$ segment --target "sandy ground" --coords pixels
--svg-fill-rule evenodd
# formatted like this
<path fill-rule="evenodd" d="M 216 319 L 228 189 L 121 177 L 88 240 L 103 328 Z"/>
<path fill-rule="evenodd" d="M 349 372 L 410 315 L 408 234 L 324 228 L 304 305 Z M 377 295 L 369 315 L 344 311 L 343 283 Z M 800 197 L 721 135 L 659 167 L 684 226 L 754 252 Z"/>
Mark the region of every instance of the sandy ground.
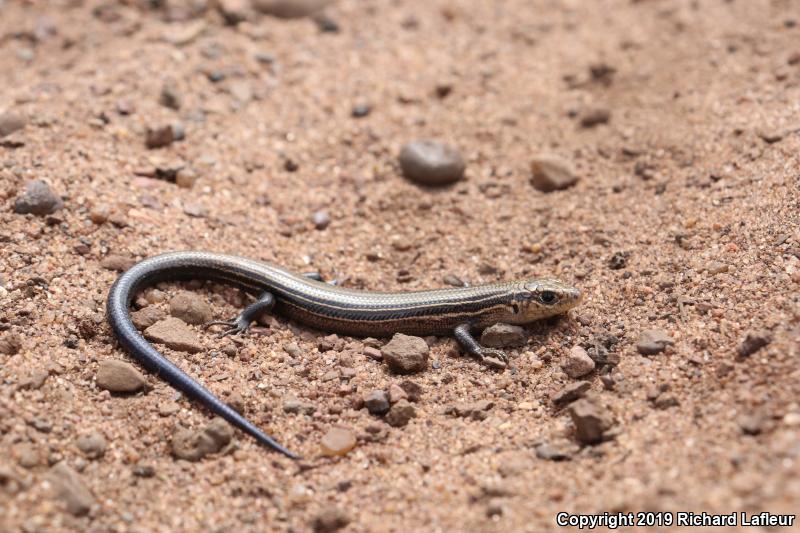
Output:
<path fill-rule="evenodd" d="M 800 501 L 800 329 L 800 8 L 794 0 L 711 1 L 341 0 L 324 10 L 339 32 L 325 32 L 310 18 L 285 20 L 244 11 L 247 20 L 232 27 L 205 1 L 0 1 L 0 109 L 24 116 L 26 127 L 0 139 L 0 340 L 0 529 L 7 531 L 302 531 L 347 522 L 347 531 L 554 531 L 556 512 L 745 511 L 797 512 Z M 319 345 L 326 334 L 278 319 L 233 345 L 198 329 L 205 351 L 194 355 L 164 351 L 224 399 L 238 396 L 249 418 L 306 458 L 300 465 L 267 451 L 239 432 L 226 450 L 195 463 L 172 458 L 174 432 L 208 425 L 211 415 L 148 373 L 148 390 L 130 395 L 109 394 L 95 384 L 100 361 L 125 357 L 105 324 L 104 297 L 118 273 L 100 264 L 112 254 L 136 259 L 179 249 L 205 249 L 267 260 L 300 271 L 317 270 L 352 287 L 402 291 L 440 286 L 448 273 L 473 283 L 530 276 L 557 276 L 580 287 L 588 297 L 566 318 L 533 326 L 527 346 L 509 350 L 513 363 L 507 372 L 490 372 L 457 353 L 453 339 L 430 339 L 432 366 L 410 377 L 423 391 L 410 424 L 393 429 L 359 406 L 361 396 L 401 380 L 365 354 L 360 338 Z M 611 361 L 588 376 L 592 400 L 613 425 L 606 441 L 578 447 L 569 410 L 552 405 L 551 394 L 574 382 L 560 366 L 576 344 Z M 464 181 L 441 189 L 423 189 L 401 177 L 396 158 L 403 143 L 416 138 L 437 138 L 457 146 L 468 163 Z M 540 153 L 556 154 L 574 166 L 581 181 L 567 190 L 543 194 L 530 185 L 530 161 Z M 63 198 L 64 208 L 49 217 L 14 213 L 15 200 L 33 178 L 44 180 Z M 91 495 L 89 513 L 69 513 L 52 477 L 57 464 L 68 465 Z M 320 458 L 320 439 L 332 427 L 345 426 L 360 437 L 357 447 L 341 458 Z M 188 285 L 221 319 L 236 313 L 237 294 L 228 288 Z M 180 121 L 186 138 L 156 150 L 145 147 L 145 130 Z M 658 355 L 640 356 L 635 345 L 646 328 L 664 330 L 675 342 Z M 494 405 L 479 418 L 445 415 L 448 405 L 485 401 Z M 772 341 L 748 356 L 737 354 L 749 331 Z M 559 462 L 536 456 L 541 442 L 562 445 L 567 457 Z M 98 458 L 76 444 L 94 432 L 108 445 Z M 315 407 L 313 414 L 286 414 L 281 406 L 292 396 Z M 183 186 L 147 176 L 183 167 Z M 332 218 L 327 229 L 316 229 L 311 217 L 322 210 Z M 607 122 L 584 128 L 581 121 L 601 110 Z M 368 117 L 350 116 L 358 104 L 372 106 Z M 292 359 L 283 348 L 293 342 L 301 349 Z M 187 286 L 162 286 L 168 297 Z M 166 85 L 179 102 L 160 97 Z"/>

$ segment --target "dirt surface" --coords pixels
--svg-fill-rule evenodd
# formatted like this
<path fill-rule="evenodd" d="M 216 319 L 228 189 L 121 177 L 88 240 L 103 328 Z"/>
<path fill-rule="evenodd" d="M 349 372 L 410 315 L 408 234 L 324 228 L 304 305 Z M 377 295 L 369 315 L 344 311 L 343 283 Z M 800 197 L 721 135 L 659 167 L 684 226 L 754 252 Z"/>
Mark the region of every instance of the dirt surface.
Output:
<path fill-rule="evenodd" d="M 225 1 L 229 25 L 211 1 L 0 1 L 0 109 L 9 131 L 0 141 L 0 527 L 5 531 L 292 531 L 345 529 L 352 531 L 554 531 L 556 512 L 745 511 L 797 512 L 800 501 L 800 299 L 800 11 L 795 0 L 629 1 L 338 1 L 313 17 L 282 19 L 254 12 L 246 2 Z M 194 325 L 202 350 L 195 354 L 159 348 L 221 397 L 243 408 L 248 418 L 306 459 L 298 463 L 269 452 L 238 431 L 228 445 L 208 413 L 147 372 L 145 390 L 113 395 L 97 383 L 102 360 L 126 359 L 105 322 L 104 300 L 119 268 L 159 252 L 186 249 L 219 251 L 270 261 L 298 271 L 316 270 L 351 287 L 401 291 L 442 286 L 447 275 L 473 283 L 537 276 L 557 277 L 581 287 L 587 298 L 565 318 L 531 326 L 526 346 L 510 349 L 511 368 L 492 372 L 459 354 L 453 339 L 432 338 L 428 368 L 409 376 L 394 376 L 361 339 L 331 337 L 279 318 L 267 321 L 245 339 L 222 340 Z M 404 143 L 417 138 L 435 138 L 457 147 L 466 162 L 466 177 L 454 185 L 428 190 L 402 177 L 397 158 Z M 158 319 L 170 312 L 169 300 L 184 289 L 210 306 L 216 320 L 233 316 L 245 301 L 236 289 L 196 283 L 164 285 L 141 301 Z M 365 398 L 406 379 L 421 387 L 421 397 L 399 402 L 414 418 L 394 428 L 362 406 Z M 543 193 L 531 186 L 531 161 L 549 153 L 572 165 L 580 180 L 565 190 Z M 63 209 L 40 215 L 14 212 L 30 180 L 44 180 L 63 201 Z M 173 457 L 173 440 L 203 430 L 214 433 L 212 452 L 195 463 Z M 550 396 L 583 379 L 590 389 L 578 404 L 555 405 Z M 358 441 L 344 456 L 321 457 L 321 441 L 328 443 Z M 582 366 L 576 345 L 584 348 L 597 367 L 583 378 L 568 377 Z M 136 374 L 119 378 L 138 389 Z"/>

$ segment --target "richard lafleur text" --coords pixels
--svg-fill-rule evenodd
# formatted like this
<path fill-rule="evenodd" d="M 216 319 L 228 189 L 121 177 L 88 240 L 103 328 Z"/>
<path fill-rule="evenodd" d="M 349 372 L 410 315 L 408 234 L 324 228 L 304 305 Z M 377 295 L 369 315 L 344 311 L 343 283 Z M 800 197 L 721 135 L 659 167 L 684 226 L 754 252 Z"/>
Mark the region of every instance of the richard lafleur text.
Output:
<path fill-rule="evenodd" d="M 727 514 L 715 514 L 703 512 L 641 512 L 586 514 L 576 514 L 561 512 L 556 515 L 556 525 L 564 527 L 575 527 L 579 529 L 594 529 L 600 527 L 611 529 L 616 529 L 620 527 L 658 526 L 711 527 L 729 527 L 733 526 L 750 527 L 792 527 L 796 520 L 796 515 L 790 514 L 776 514 L 768 512 L 753 513 L 743 512 L 734 512 Z"/>

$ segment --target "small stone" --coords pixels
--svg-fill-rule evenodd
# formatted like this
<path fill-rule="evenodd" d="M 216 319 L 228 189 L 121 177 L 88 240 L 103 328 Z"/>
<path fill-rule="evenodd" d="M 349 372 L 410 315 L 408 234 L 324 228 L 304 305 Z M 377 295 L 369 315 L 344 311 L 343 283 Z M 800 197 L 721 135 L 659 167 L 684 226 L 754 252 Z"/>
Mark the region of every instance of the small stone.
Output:
<path fill-rule="evenodd" d="M 119 272 L 123 272 L 127 270 L 135 264 L 136 260 L 132 257 L 126 255 L 116 254 L 110 254 L 103 259 L 100 263 L 100 266 L 105 269 Z"/>
<path fill-rule="evenodd" d="M 163 417 L 168 417 L 173 415 L 179 412 L 181 408 L 179 404 L 175 402 L 171 401 L 166 401 L 168 402 L 163 402 L 158 405 L 158 414 Z"/>
<path fill-rule="evenodd" d="M 40 465 L 41 459 L 39 452 L 35 446 L 31 443 L 21 443 L 14 448 L 18 464 L 24 468 L 30 469 Z"/>
<path fill-rule="evenodd" d="M 151 126 L 147 127 L 145 135 L 145 144 L 148 149 L 153 149 L 165 147 L 173 143 L 174 141 L 179 140 L 176 130 L 170 123 L 165 125 Z"/>
<path fill-rule="evenodd" d="M 354 105 L 351 111 L 351 116 L 355 118 L 362 118 L 368 116 L 371 112 L 371 106 L 364 103 Z"/>
<path fill-rule="evenodd" d="M 537 457 L 541 459 L 555 461 L 561 461 L 570 460 L 574 454 L 578 452 L 578 449 L 576 445 L 568 441 L 562 440 L 551 442 L 544 442 L 539 444 L 535 449 Z"/>
<path fill-rule="evenodd" d="M 421 337 L 410 336 L 398 333 L 394 335 L 390 342 L 385 345 L 381 348 L 381 353 L 384 360 L 392 371 L 402 374 L 421 371 L 426 369 L 428 364 L 429 347 L 425 341 Z"/>
<path fill-rule="evenodd" d="M 492 409 L 494 405 L 494 403 L 488 400 L 484 400 L 472 403 L 457 404 L 446 407 L 444 411 L 447 414 L 458 417 L 467 418 L 478 421 L 488 419 L 488 411 Z"/>
<path fill-rule="evenodd" d="M 762 432 L 764 424 L 764 417 L 759 413 L 753 413 L 741 416 L 738 421 L 740 427 L 743 433 L 747 435 L 757 435 Z"/>
<path fill-rule="evenodd" d="M 590 108 L 581 113 L 580 120 L 580 125 L 584 128 L 592 128 L 599 125 L 609 123 L 611 116 L 611 112 L 609 109 L 602 107 Z"/>
<path fill-rule="evenodd" d="M 662 393 L 656 397 L 653 401 L 653 405 L 658 409 L 664 410 L 669 408 L 678 406 L 679 402 L 678 398 L 674 394 L 668 393 Z"/>
<path fill-rule="evenodd" d="M 218 0 L 217 5 L 218 10 L 228 25 L 236 25 L 246 20 L 247 20 L 249 12 L 249 0 Z"/>
<path fill-rule="evenodd" d="M 86 486 L 78 473 L 62 461 L 58 463 L 50 469 L 48 476 L 51 481 L 57 496 L 60 499 L 66 504 L 67 511 L 74 516 L 82 516 L 88 514 L 95 501 L 93 496 Z"/>
<path fill-rule="evenodd" d="M 574 346 L 570 351 L 566 360 L 562 365 L 564 372 L 573 379 L 582 377 L 594 371 L 595 367 L 595 363 L 588 354 L 585 349 L 580 346 Z"/>
<path fill-rule="evenodd" d="M 34 370 L 19 382 L 19 389 L 26 389 L 37 390 L 42 387 L 49 376 L 49 371 L 42 369 Z"/>
<path fill-rule="evenodd" d="M 105 437 L 99 432 L 96 431 L 78 438 L 76 442 L 77 447 L 90 459 L 96 459 L 101 457 L 105 454 L 107 447 L 107 443 Z"/>
<path fill-rule="evenodd" d="M 193 187 L 198 178 L 198 174 L 194 170 L 187 168 L 183 168 L 175 170 L 175 182 L 177 186 L 182 188 L 189 189 Z"/>
<path fill-rule="evenodd" d="M 766 332 L 748 332 L 745 338 L 739 346 L 737 350 L 739 357 L 744 358 L 750 356 L 769 344 L 772 340 L 770 335 Z"/>
<path fill-rule="evenodd" d="M 331 0 L 253 0 L 252 3 L 255 9 L 265 14 L 284 19 L 301 18 L 311 15 L 319 11 L 328 4 Z"/>
<path fill-rule="evenodd" d="M 624 269 L 627 265 L 627 261 L 628 255 L 624 252 L 615 252 L 610 258 L 608 263 L 610 269 L 615 270 L 619 270 Z"/>
<path fill-rule="evenodd" d="M 293 342 L 289 342 L 283 346 L 284 351 L 288 354 L 293 358 L 299 358 L 303 356 L 304 352 L 297 343 Z"/>
<path fill-rule="evenodd" d="M 488 518 L 496 517 L 502 516 L 504 511 L 504 506 L 502 500 L 498 498 L 491 498 L 487 504 L 485 513 Z"/>
<path fill-rule="evenodd" d="M 174 81 L 168 81 L 162 88 L 159 98 L 159 103 L 167 108 L 175 110 L 179 110 L 182 105 L 182 99 L 177 89 L 174 84 Z"/>
<path fill-rule="evenodd" d="M 128 363 L 124 361 L 116 359 L 105 359 L 99 364 L 96 376 L 96 383 L 100 388 L 119 393 L 130 393 L 135 392 L 143 388 L 146 383 L 144 376 L 134 367 Z"/>
<path fill-rule="evenodd" d="M 174 457 L 195 462 L 210 454 L 217 453 L 230 443 L 233 437 L 233 431 L 230 425 L 220 417 L 215 417 L 210 423 L 201 430 L 182 429 L 175 433 L 172 440 L 172 452 Z"/>
<path fill-rule="evenodd" d="M 351 520 L 347 513 L 337 507 L 329 506 L 322 509 L 312 520 L 312 528 L 315 533 L 333 533 L 347 526 Z"/>
<path fill-rule="evenodd" d="M 151 326 L 160 320 L 164 319 L 166 317 L 166 313 L 157 307 L 152 305 L 148 305 L 140 310 L 131 313 L 131 318 L 134 325 L 138 330 L 143 330 Z"/>
<path fill-rule="evenodd" d="M 8 332 L 0 336 L 0 354 L 7 355 L 14 355 L 18 353 L 22 347 L 22 339 L 20 335 L 12 332 Z"/>
<path fill-rule="evenodd" d="M 467 285 L 458 277 L 452 274 L 448 274 L 443 277 L 443 282 L 448 285 L 456 287 L 463 287 Z"/>
<path fill-rule="evenodd" d="M 332 427 L 322 438 L 320 444 L 322 456 L 342 456 L 346 454 L 350 451 L 355 448 L 357 442 L 355 433 L 350 429 L 342 427 Z"/>
<path fill-rule="evenodd" d="M 35 180 L 27 182 L 24 193 L 17 198 L 14 204 L 14 212 L 18 214 L 33 214 L 39 216 L 44 216 L 53 214 L 63 208 L 63 202 L 61 198 L 52 191 L 47 183 L 41 180 Z"/>
<path fill-rule="evenodd" d="M 423 391 L 422 387 L 418 384 L 413 381 L 407 379 L 402 381 L 399 385 L 406 394 L 409 401 L 414 402 L 418 402 L 421 398 Z"/>
<path fill-rule="evenodd" d="M 422 139 L 409 142 L 402 149 L 399 157 L 399 161 L 402 171 L 406 178 L 421 184 L 431 186 L 439 186 L 451 184 L 463 178 L 466 166 L 463 158 L 457 149 L 435 140 Z"/>
<path fill-rule="evenodd" d="M 205 207 L 201 204 L 196 202 L 187 202 L 183 204 L 183 212 L 187 215 L 191 217 L 198 218 L 202 218 L 207 216 L 207 211 Z"/>
<path fill-rule="evenodd" d="M 170 300 L 170 314 L 174 317 L 181 319 L 188 324 L 199 325 L 205 324 L 211 321 L 213 317 L 213 311 L 211 307 L 205 300 L 195 293 L 187 291 L 182 291 Z"/>
<path fill-rule="evenodd" d="M 138 477 L 145 478 L 150 478 L 154 477 L 156 473 L 155 469 L 152 465 L 142 464 L 137 464 L 133 469 L 133 474 Z"/>
<path fill-rule="evenodd" d="M 319 30 L 324 33 L 337 33 L 340 31 L 340 27 L 338 23 L 331 17 L 324 13 L 318 13 L 312 17 L 314 22 Z"/>
<path fill-rule="evenodd" d="M 579 179 L 569 163 L 559 157 L 552 155 L 543 154 L 534 158 L 531 163 L 531 184 L 538 190 L 546 193 L 566 189 L 574 185 Z"/>
<path fill-rule="evenodd" d="M 497 323 L 487 328 L 482 332 L 481 339 L 481 344 L 488 347 L 500 348 L 511 347 L 517 347 L 525 345 L 527 339 L 527 335 L 525 331 L 522 327 L 503 323 Z"/>
<path fill-rule="evenodd" d="M 22 129 L 26 126 L 27 120 L 22 114 L 12 111 L 7 111 L 0 114 L 0 138 L 4 137 Z"/>
<path fill-rule="evenodd" d="M 378 361 L 382 361 L 383 355 L 379 349 L 371 346 L 368 346 L 363 349 L 362 353 L 366 356 L 374 360 Z"/>
<path fill-rule="evenodd" d="M 327 211 L 316 211 L 312 217 L 312 221 L 314 225 L 317 230 L 324 230 L 329 226 L 331 222 L 331 218 Z"/>
<path fill-rule="evenodd" d="M 408 400 L 408 396 L 405 390 L 396 383 L 392 383 L 389 388 L 388 393 L 388 398 L 390 403 L 394 404 L 402 400 Z"/>
<path fill-rule="evenodd" d="M 386 422 L 393 427 L 402 427 L 408 424 L 409 421 L 416 416 L 416 408 L 406 400 L 401 400 L 392 406 L 386 417 Z"/>
<path fill-rule="evenodd" d="M 375 390 L 364 397 L 364 404 L 370 414 L 377 415 L 384 415 L 389 411 L 390 407 L 389 399 L 385 391 L 379 390 Z"/>
<path fill-rule="evenodd" d="M 195 332 L 189 328 L 185 322 L 175 317 L 169 317 L 152 325 L 144 331 L 144 337 L 151 341 L 163 344 L 169 348 L 175 350 L 190 353 L 196 353 L 202 351 L 202 345 Z"/>
<path fill-rule="evenodd" d="M 283 411 L 290 414 L 299 414 L 301 413 L 311 415 L 316 411 L 316 406 L 310 403 L 301 401 L 296 397 L 291 395 L 284 398 L 283 407 Z"/>
<path fill-rule="evenodd" d="M 763 128 L 758 131 L 758 135 L 762 140 L 768 144 L 776 143 L 782 140 L 786 136 L 786 131 L 781 129 L 775 128 Z"/>
<path fill-rule="evenodd" d="M 554 404 L 559 405 L 565 405 L 583 397 L 586 392 L 590 389 L 591 385 L 588 381 L 579 381 L 571 383 L 552 395 L 551 399 Z"/>
<path fill-rule="evenodd" d="M 649 329 L 641 332 L 640 336 L 636 344 L 636 347 L 639 353 L 643 355 L 655 355 L 660 353 L 666 349 L 666 347 L 674 344 L 674 340 L 669 335 L 666 331 L 658 329 Z"/>
<path fill-rule="evenodd" d="M 582 398 L 572 403 L 569 408 L 569 412 L 576 429 L 576 437 L 579 442 L 583 444 L 595 444 L 603 441 L 604 433 L 610 429 L 611 423 L 606 413 L 597 402 Z"/>

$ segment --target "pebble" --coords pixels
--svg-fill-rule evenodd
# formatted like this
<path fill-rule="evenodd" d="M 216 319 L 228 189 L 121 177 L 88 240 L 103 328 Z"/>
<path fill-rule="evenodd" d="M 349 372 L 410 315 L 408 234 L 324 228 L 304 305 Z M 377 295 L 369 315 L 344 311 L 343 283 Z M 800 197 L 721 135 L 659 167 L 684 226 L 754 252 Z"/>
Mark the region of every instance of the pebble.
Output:
<path fill-rule="evenodd" d="M 49 376 L 49 371 L 42 369 L 36 369 L 32 371 L 20 381 L 19 386 L 20 389 L 24 389 L 37 390 L 42 387 Z"/>
<path fill-rule="evenodd" d="M 181 429 L 174 434 L 172 441 L 172 455 L 177 458 L 195 462 L 210 454 L 217 453 L 230 443 L 233 437 L 233 430 L 229 424 L 219 417 L 215 417 L 210 423 L 201 430 Z"/>
<path fill-rule="evenodd" d="M 164 106 L 170 109 L 176 110 L 176 111 L 180 109 L 182 105 L 182 99 L 175 86 L 174 85 L 174 81 L 169 81 L 163 85 L 159 98 L 159 103 Z"/>
<path fill-rule="evenodd" d="M 574 346 L 570 351 L 565 362 L 562 365 L 564 372 L 573 379 L 582 377 L 594 371 L 595 367 L 595 363 L 588 354 L 585 349 L 580 346 Z"/>
<path fill-rule="evenodd" d="M 400 382 L 399 386 L 404 390 L 407 395 L 409 401 L 414 402 L 418 402 L 421 398 L 423 391 L 422 387 L 418 384 L 413 381 L 407 379 Z"/>
<path fill-rule="evenodd" d="M 332 533 L 345 527 L 349 524 L 351 520 L 347 513 L 335 506 L 328 506 L 319 511 L 313 519 L 311 524 L 312 528 L 315 533 Z"/>
<path fill-rule="evenodd" d="M 758 413 L 752 413 L 750 414 L 744 415 L 739 418 L 738 423 L 743 433 L 749 435 L 757 435 L 762 432 L 764 424 L 764 417 Z"/>
<path fill-rule="evenodd" d="M 360 103 L 353 106 L 351 112 L 351 116 L 355 118 L 363 118 L 369 115 L 372 109 L 370 105 L 364 103 Z"/>
<path fill-rule="evenodd" d="M 146 383 L 144 376 L 137 369 L 127 362 L 117 359 L 105 359 L 99 363 L 96 378 L 96 382 L 99 387 L 111 392 L 124 393 L 128 393 L 135 392 L 142 389 Z"/>
<path fill-rule="evenodd" d="M 611 428 L 611 423 L 606 412 L 598 403 L 587 398 L 582 398 L 572 403 L 569 408 L 569 413 L 576 429 L 576 437 L 579 442 L 583 444 L 596 444 L 602 441 L 605 433 Z"/>
<path fill-rule="evenodd" d="M 138 330 L 143 330 L 151 326 L 166 317 L 166 313 L 157 307 L 149 304 L 148 306 L 132 313 L 131 314 L 131 318 L 134 325 Z"/>
<path fill-rule="evenodd" d="M 48 475 L 55 491 L 56 496 L 66 504 L 67 511 L 74 516 L 82 516 L 88 514 L 95 501 L 93 496 L 86 486 L 78 473 L 62 461 L 51 468 Z"/>
<path fill-rule="evenodd" d="M 670 393 L 661 393 L 658 397 L 654 399 L 653 404 L 655 408 L 659 409 L 664 410 L 669 408 L 678 406 L 680 402 L 674 394 Z"/>
<path fill-rule="evenodd" d="M 306 17 L 315 13 L 323 8 L 331 0 L 253 0 L 252 5 L 258 11 L 275 17 L 287 19 Z"/>
<path fill-rule="evenodd" d="M 638 352 L 643 355 L 655 355 L 664 351 L 669 346 L 674 344 L 674 340 L 669 335 L 666 331 L 658 329 L 649 329 L 641 332 L 636 345 Z"/>
<path fill-rule="evenodd" d="M 342 427 L 333 427 L 323 436 L 320 442 L 321 453 L 325 456 L 343 456 L 355 448 L 357 442 L 355 433 L 350 429 Z"/>
<path fill-rule="evenodd" d="M 3 335 L 0 339 L 0 354 L 9 355 L 14 355 L 18 353 L 22 346 L 22 337 L 16 333 L 8 332 Z"/>
<path fill-rule="evenodd" d="M 394 404 L 401 400 L 408 400 L 408 395 L 404 389 L 400 387 L 397 383 L 392 383 L 389 388 L 388 393 L 389 403 Z"/>
<path fill-rule="evenodd" d="M 311 415 L 316 411 L 316 406 L 313 404 L 299 400 L 296 396 L 290 395 L 285 397 L 283 403 L 283 411 L 290 414 L 299 414 L 301 413 Z"/>
<path fill-rule="evenodd" d="M 588 109 L 581 113 L 580 120 L 580 125 L 584 128 L 592 128 L 596 126 L 608 123 L 611 117 L 611 112 L 608 108 L 600 107 Z"/>
<path fill-rule="evenodd" d="M 481 336 L 481 342 L 484 346 L 496 348 L 517 347 L 525 345 L 527 339 L 527 335 L 524 329 L 519 326 L 502 323 L 498 323 L 484 329 Z"/>
<path fill-rule="evenodd" d="M 249 0 L 218 0 L 217 5 L 218 10 L 228 25 L 236 25 L 248 19 L 249 4 Z"/>
<path fill-rule="evenodd" d="M 105 269 L 120 272 L 124 272 L 133 266 L 137 262 L 134 258 L 129 256 L 118 254 L 110 254 L 103 259 L 100 263 L 100 266 Z"/>
<path fill-rule="evenodd" d="M 589 381 L 580 381 L 569 384 L 552 395 L 551 398 L 552 402 L 557 405 L 565 405 L 583 397 L 586 392 L 590 389 L 591 385 Z"/>
<path fill-rule="evenodd" d="M 4 137 L 24 128 L 27 122 L 26 118 L 22 114 L 12 111 L 7 111 L 3 113 L 0 113 L 0 138 Z"/>
<path fill-rule="evenodd" d="M 107 449 L 107 443 L 105 438 L 98 430 L 91 433 L 80 437 L 76 441 L 76 445 L 84 455 L 91 459 L 97 459 L 103 456 Z"/>
<path fill-rule="evenodd" d="M 615 252 L 609 259 L 609 267 L 613 270 L 619 270 L 624 269 L 627 265 L 627 261 L 628 255 L 624 252 Z"/>
<path fill-rule="evenodd" d="M 392 371 L 400 374 L 411 373 L 426 370 L 428 363 L 429 348 L 425 340 L 419 337 L 405 335 L 399 333 L 394 335 L 390 342 L 385 345 L 381 348 L 382 357 Z"/>
<path fill-rule="evenodd" d="M 466 286 L 465 282 L 458 277 L 453 274 L 446 274 L 443 278 L 443 282 L 448 285 L 456 287 L 462 287 Z"/>
<path fill-rule="evenodd" d="M 330 225 L 331 221 L 331 217 L 327 211 L 322 210 L 314 213 L 312 217 L 312 221 L 314 225 L 317 230 L 324 230 Z"/>
<path fill-rule="evenodd" d="M 148 149 L 153 149 L 165 147 L 184 137 L 183 126 L 179 124 L 165 124 L 167 125 L 147 126 L 145 134 L 145 144 Z"/>
<path fill-rule="evenodd" d="M 434 140 L 423 139 L 411 141 L 402 148 L 399 158 L 400 166 L 405 177 L 422 185 L 435 186 L 447 185 L 461 180 L 464 176 L 466 163 L 458 150 L 450 146 Z"/>
<path fill-rule="evenodd" d="M 768 345 L 771 341 L 771 336 L 766 332 L 748 332 L 739 346 L 737 350 L 739 357 L 743 358 L 748 357 Z"/>
<path fill-rule="evenodd" d="M 195 293 L 187 291 L 182 291 L 172 298 L 169 303 L 170 315 L 180 319 L 188 324 L 199 325 L 205 324 L 211 321 L 213 317 L 213 311 L 211 307 L 205 300 Z"/>
<path fill-rule="evenodd" d="M 390 407 L 389 399 L 385 391 L 379 390 L 375 390 L 364 396 L 364 404 L 370 414 L 377 415 L 381 415 L 385 414 L 389 411 Z"/>
<path fill-rule="evenodd" d="M 531 177 L 530 181 L 534 188 L 545 193 L 566 189 L 577 183 L 579 179 L 575 172 L 570 164 L 558 156 L 543 154 L 534 158 L 531 163 Z"/>
<path fill-rule="evenodd" d="M 166 401 L 168 402 L 163 402 L 158 405 L 158 414 L 163 417 L 171 416 L 179 412 L 181 408 L 179 404 L 171 401 Z"/>
<path fill-rule="evenodd" d="M 361 351 L 364 355 L 374 360 L 378 361 L 382 361 L 383 355 L 379 349 L 371 346 L 367 346 Z"/>
<path fill-rule="evenodd" d="M 416 416 L 416 410 L 413 405 L 406 400 L 400 400 L 392 406 L 386 417 L 386 422 L 393 427 L 402 427 L 408 424 L 410 420 Z"/>
<path fill-rule="evenodd" d="M 29 469 L 38 466 L 41 462 L 40 454 L 36 447 L 31 443 L 23 443 L 15 446 L 15 451 L 17 458 L 18 464 L 24 468 Z"/>
<path fill-rule="evenodd" d="M 41 180 L 34 180 L 28 182 L 23 193 L 16 200 L 14 204 L 14 212 L 18 214 L 33 214 L 39 216 L 43 216 L 52 214 L 63 208 L 63 202 L 61 198 L 52 191 L 47 183 Z"/>
<path fill-rule="evenodd" d="M 144 331 L 144 335 L 148 340 L 162 344 L 171 349 L 188 353 L 196 353 L 202 351 L 202 345 L 195 332 L 189 328 L 185 322 L 175 317 L 169 317 L 156 323 L 149 327 Z"/>
<path fill-rule="evenodd" d="M 133 469 L 133 474 L 138 477 L 145 478 L 150 478 L 154 477 L 156 472 L 154 467 L 152 465 L 144 464 L 137 464 Z"/>
<path fill-rule="evenodd" d="M 762 140 L 768 144 L 776 143 L 782 140 L 786 136 L 786 131 L 781 129 L 767 127 L 759 130 L 757 134 Z"/>
<path fill-rule="evenodd" d="M 552 442 L 543 442 L 536 446 L 535 451 L 538 458 L 546 460 L 557 461 L 561 461 L 570 460 L 574 454 L 578 452 L 578 449 L 576 445 L 566 440 L 559 440 Z"/>
<path fill-rule="evenodd" d="M 452 416 L 472 419 L 477 421 L 484 420 L 488 417 L 488 411 L 492 409 L 495 404 L 487 399 L 473 403 L 459 404 L 452 405 L 445 408 L 444 413 Z"/>

